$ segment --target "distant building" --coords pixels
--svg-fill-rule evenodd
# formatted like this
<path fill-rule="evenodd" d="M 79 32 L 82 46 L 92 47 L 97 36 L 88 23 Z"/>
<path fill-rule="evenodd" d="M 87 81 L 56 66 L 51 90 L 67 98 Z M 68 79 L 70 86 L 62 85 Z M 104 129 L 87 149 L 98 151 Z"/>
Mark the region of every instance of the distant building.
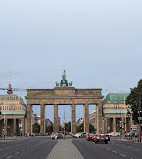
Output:
<path fill-rule="evenodd" d="M 103 107 L 104 119 L 103 123 L 104 127 L 104 132 L 120 132 L 120 130 L 123 135 L 126 132 L 130 132 L 132 124 L 132 113 L 130 107 L 130 106 L 125 104 L 126 99 L 129 94 L 127 93 L 109 93 L 103 101 Z M 129 114 L 127 113 L 130 112 Z"/>
<path fill-rule="evenodd" d="M 89 123 L 91 123 L 96 131 L 97 125 L 96 126 L 97 121 L 96 123 L 97 120 L 96 116 L 97 114 L 95 113 L 97 113 L 96 109 L 94 109 L 89 116 Z"/>
<path fill-rule="evenodd" d="M 0 109 L 2 116 L 2 120 L 0 120 L 0 134 L 4 134 L 8 136 L 23 135 L 25 134 L 25 119 L 26 107 L 25 103 L 24 103 L 22 98 L 17 96 L 18 95 L 10 94 L 8 95 L 0 95 Z"/>
<path fill-rule="evenodd" d="M 46 126 L 49 126 L 53 123 L 49 120 L 51 119 L 45 119 L 46 123 Z"/>
<path fill-rule="evenodd" d="M 83 123 L 84 119 L 85 118 L 79 118 L 77 122 L 76 121 L 76 126 L 78 126 Z"/>

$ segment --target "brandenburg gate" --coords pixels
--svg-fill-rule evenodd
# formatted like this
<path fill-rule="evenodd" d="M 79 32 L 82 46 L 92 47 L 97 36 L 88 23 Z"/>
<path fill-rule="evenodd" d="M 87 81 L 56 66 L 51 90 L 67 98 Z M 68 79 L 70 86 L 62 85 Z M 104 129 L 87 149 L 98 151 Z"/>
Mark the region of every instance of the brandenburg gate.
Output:
<path fill-rule="evenodd" d="M 63 76 L 62 74 L 62 79 L 59 87 L 59 83 L 56 82 L 56 87 L 53 89 L 27 89 L 27 96 L 25 97 L 27 100 L 27 133 L 32 134 L 32 105 L 40 105 L 40 112 L 41 120 L 40 133 L 44 136 L 46 132 L 45 123 L 45 105 L 53 105 L 54 107 L 54 120 L 53 129 L 54 133 L 59 131 L 58 118 L 58 105 L 71 105 L 71 131 L 72 133 L 76 133 L 76 105 L 83 105 L 84 107 L 84 132 L 89 132 L 89 104 L 96 104 L 97 108 L 97 133 L 101 133 L 102 131 L 102 99 L 103 97 L 101 93 L 102 89 L 77 89 L 74 87 L 72 87 L 72 82 L 68 84 L 66 77 L 65 70 Z"/>

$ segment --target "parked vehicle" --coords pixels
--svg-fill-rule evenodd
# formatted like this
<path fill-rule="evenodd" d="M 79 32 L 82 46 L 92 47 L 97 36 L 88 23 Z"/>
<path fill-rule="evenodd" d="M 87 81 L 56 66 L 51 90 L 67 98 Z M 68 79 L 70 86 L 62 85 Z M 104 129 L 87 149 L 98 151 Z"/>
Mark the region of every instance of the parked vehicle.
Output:
<path fill-rule="evenodd" d="M 95 143 L 104 142 L 106 144 L 108 144 L 109 139 L 107 135 L 103 134 L 96 134 L 94 137 L 94 139 Z"/>
<path fill-rule="evenodd" d="M 63 134 L 61 133 L 57 133 L 52 135 L 51 134 L 51 139 L 62 139 L 63 138 Z"/>
<path fill-rule="evenodd" d="M 116 132 L 113 132 L 106 134 L 113 137 L 117 137 L 120 136 L 120 133 Z"/>

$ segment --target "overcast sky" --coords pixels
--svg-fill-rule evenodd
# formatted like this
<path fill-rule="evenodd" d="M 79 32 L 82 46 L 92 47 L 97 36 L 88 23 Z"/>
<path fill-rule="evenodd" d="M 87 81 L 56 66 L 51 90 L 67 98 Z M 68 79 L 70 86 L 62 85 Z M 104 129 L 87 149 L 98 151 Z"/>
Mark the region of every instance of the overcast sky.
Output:
<path fill-rule="evenodd" d="M 8 83 L 8 76 L 9 64 L 11 65 L 12 71 L 12 86 L 18 88 L 55 88 L 55 81 L 60 81 L 63 70 L 67 69 L 67 78 L 69 81 L 73 81 L 73 85 L 77 88 L 102 88 L 104 96 L 111 91 L 112 92 L 128 91 L 129 93 L 130 88 L 134 87 L 141 78 L 142 74 L 142 0 L 39 0 L 26 0 L 22 1 L 16 0 L 0 0 L 0 73 L 0 87 L 7 87 Z M 16 93 L 24 97 L 27 93 Z M 6 94 L 6 92 L 0 90 L 0 94 Z M 81 107 L 80 112 L 84 110 Z"/>

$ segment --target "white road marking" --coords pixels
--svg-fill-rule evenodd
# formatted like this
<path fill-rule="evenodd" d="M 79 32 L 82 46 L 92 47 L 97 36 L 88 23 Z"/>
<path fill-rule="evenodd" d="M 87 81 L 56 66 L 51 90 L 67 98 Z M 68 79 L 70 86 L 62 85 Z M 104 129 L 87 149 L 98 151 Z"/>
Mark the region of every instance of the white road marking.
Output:
<path fill-rule="evenodd" d="M 138 150 L 140 149 L 136 149 L 134 150 Z"/>
<path fill-rule="evenodd" d="M 124 154 L 120 154 L 121 156 L 126 157 Z"/>
<path fill-rule="evenodd" d="M 117 153 L 116 151 L 112 151 L 112 152 Z"/>
<path fill-rule="evenodd" d="M 13 156 L 11 155 L 6 158 L 11 158 Z"/>
<path fill-rule="evenodd" d="M 107 148 L 105 149 L 109 150 L 111 149 Z"/>
<path fill-rule="evenodd" d="M 20 153 L 18 152 L 15 153 L 16 155 Z"/>

